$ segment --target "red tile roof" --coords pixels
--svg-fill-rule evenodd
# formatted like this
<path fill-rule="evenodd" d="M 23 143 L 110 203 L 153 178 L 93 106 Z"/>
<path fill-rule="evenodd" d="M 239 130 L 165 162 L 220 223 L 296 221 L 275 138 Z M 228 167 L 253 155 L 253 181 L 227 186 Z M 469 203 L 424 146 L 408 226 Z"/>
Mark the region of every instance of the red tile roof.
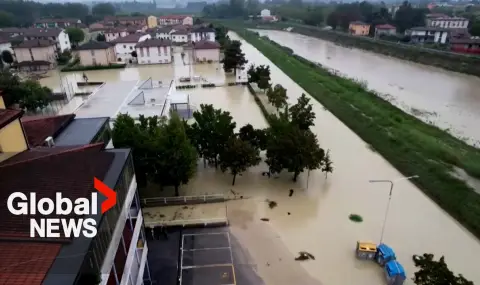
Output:
<path fill-rule="evenodd" d="M 55 137 L 75 118 L 75 114 L 66 114 L 68 115 L 50 116 L 38 116 L 24 117 L 21 119 L 23 127 L 25 131 L 29 145 L 32 147 L 34 147 L 42 145 L 46 138 L 50 136 Z"/>
<path fill-rule="evenodd" d="M 19 110 L 5 109 L 0 109 L 0 129 L 4 127 L 16 119 L 20 118 L 23 114 L 23 111 Z"/>
<path fill-rule="evenodd" d="M 103 143 L 99 143 L 75 148 L 59 152 L 54 147 L 51 154 L 47 150 L 43 156 L 38 154 L 20 159 L 8 159 L 0 164 L 0 179 L 1 183 L 0 192 L 0 240 L 27 241 L 33 241 L 29 236 L 30 232 L 29 226 L 32 216 L 26 215 L 16 216 L 11 214 L 8 210 L 6 203 L 9 195 L 14 192 L 28 193 L 37 192 L 37 201 L 43 197 L 54 198 L 56 192 L 62 192 L 63 196 L 74 200 L 81 197 L 88 197 L 93 190 L 93 176 L 102 180 L 107 172 L 114 158 L 114 153 L 101 151 L 104 147 Z M 27 155 L 30 151 L 18 155 Z M 50 219 L 56 215 L 49 215 Z"/>
<path fill-rule="evenodd" d="M 379 25 L 375 26 L 375 28 L 380 29 L 395 29 L 397 28 L 393 26 L 388 24 L 381 24 L 383 25 Z"/>
<path fill-rule="evenodd" d="M 0 242 L 0 285 L 40 285 L 51 266 L 61 248 L 61 244 L 47 243 L 6 242 Z"/>

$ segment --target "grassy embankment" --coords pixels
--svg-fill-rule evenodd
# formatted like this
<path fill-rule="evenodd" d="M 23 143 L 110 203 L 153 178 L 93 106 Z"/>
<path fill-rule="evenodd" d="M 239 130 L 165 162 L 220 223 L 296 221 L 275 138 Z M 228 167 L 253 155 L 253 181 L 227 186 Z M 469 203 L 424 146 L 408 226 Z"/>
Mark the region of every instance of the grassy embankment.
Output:
<path fill-rule="evenodd" d="M 419 175 L 418 179 L 412 180 L 420 189 L 473 233 L 480 238 L 480 195 L 476 193 L 461 180 L 454 178 L 451 174 L 453 166 L 460 167 L 473 177 L 480 178 L 480 150 L 469 145 L 434 126 L 429 125 L 414 117 L 405 113 L 385 100 L 366 90 L 359 84 L 351 80 L 332 75 L 326 70 L 305 59 L 291 54 L 291 50 L 237 26 L 229 26 L 236 32 L 260 51 L 284 72 L 358 135 L 402 173 L 406 176 Z"/>
<path fill-rule="evenodd" d="M 415 46 L 414 45 L 400 44 L 388 41 L 380 40 L 376 40 L 366 37 L 353 36 L 342 32 L 323 30 L 318 27 L 309 26 L 296 23 L 268 23 L 264 24 L 251 22 L 245 24 L 248 28 L 269 29 L 273 29 L 282 30 L 288 27 L 293 27 L 292 32 L 325 40 L 330 41 L 342 46 L 352 47 L 361 49 L 423 64 L 438 67 L 449 70 L 462 73 L 480 76 L 480 57 L 476 56 L 471 56 Z"/>

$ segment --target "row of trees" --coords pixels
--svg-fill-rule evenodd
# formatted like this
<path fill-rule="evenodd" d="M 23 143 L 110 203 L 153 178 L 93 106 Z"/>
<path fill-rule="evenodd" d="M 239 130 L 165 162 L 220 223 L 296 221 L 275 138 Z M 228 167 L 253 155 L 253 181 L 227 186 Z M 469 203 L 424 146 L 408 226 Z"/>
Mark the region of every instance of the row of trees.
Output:
<path fill-rule="evenodd" d="M 52 91 L 50 88 L 41 86 L 37 81 L 31 80 L 21 81 L 19 77 L 7 71 L 0 71 L 0 90 L 2 90 L 2 95 L 7 107 L 17 104 L 21 109 L 34 112 L 45 107 L 50 103 L 52 96 Z"/>
<path fill-rule="evenodd" d="M 243 69 L 248 62 L 245 57 L 245 55 L 242 51 L 241 46 L 241 42 L 236 40 L 232 40 L 227 36 L 228 31 L 225 27 L 219 26 L 215 27 L 216 33 L 216 39 L 220 44 L 224 52 L 224 57 L 221 62 L 223 66 L 224 71 L 229 73 L 233 71 L 236 76 L 237 69 Z"/>

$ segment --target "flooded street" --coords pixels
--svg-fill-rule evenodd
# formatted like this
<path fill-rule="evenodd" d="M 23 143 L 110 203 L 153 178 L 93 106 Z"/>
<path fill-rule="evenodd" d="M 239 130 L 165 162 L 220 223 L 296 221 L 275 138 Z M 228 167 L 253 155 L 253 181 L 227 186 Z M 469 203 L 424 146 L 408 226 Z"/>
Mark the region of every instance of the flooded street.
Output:
<path fill-rule="evenodd" d="M 236 180 L 236 186 L 231 186 L 232 176 L 211 168 L 203 169 L 203 164 L 199 163 L 198 173 L 189 184 L 180 188 L 180 195 L 223 194 L 238 198 L 227 203 L 227 215 L 232 235 L 243 247 L 249 258 L 244 265 L 253 267 L 266 284 L 279 285 L 374 285 L 386 283 L 382 269 L 372 262 L 356 260 L 354 252 L 357 240 L 379 241 L 383 219 L 388 198 L 388 185 L 368 183 L 369 179 L 394 179 L 402 176 L 390 164 L 377 154 L 371 151 L 363 141 L 312 98 L 313 111 L 317 114 L 312 130 L 318 137 L 321 147 L 330 150 L 335 172 L 327 177 L 319 171 L 312 171 L 307 182 L 307 174 L 301 174 L 297 183 L 293 183 L 291 173 L 285 173 L 276 178 L 267 178 L 260 174 L 268 169 L 264 163 L 250 169 Z M 413 284 L 411 278 L 415 270 L 411 258 L 413 254 L 434 253 L 438 259 L 443 254 L 450 268 L 476 283 L 480 283 L 477 259 L 480 254 L 480 242 L 469 233 L 408 181 L 396 183 L 383 242 L 395 249 L 399 261 L 404 265 L 408 277 L 405 284 Z M 257 128 L 265 128 L 267 124 L 253 98 L 244 86 L 191 89 L 187 91 L 194 106 L 206 103 L 230 112 L 237 124 L 237 129 L 248 123 Z M 178 76 L 187 76 L 191 73 L 219 80 L 225 76 L 219 64 L 183 65 L 177 59 L 175 65 L 156 65 L 115 70 L 85 72 L 91 81 L 122 81 L 151 78 L 166 81 Z M 290 103 L 295 103 L 300 94 L 307 93 L 253 47 L 242 40 L 242 49 L 250 63 L 270 65 L 272 84 L 281 83 L 287 90 Z M 293 261 L 300 251 L 307 251 L 315 256 L 315 260 L 303 261 Z M 59 76 L 42 79 L 43 84 L 58 88 L 60 84 Z M 82 72 L 62 74 L 69 82 L 80 81 Z M 364 222 L 352 223 L 348 217 L 352 213 L 362 215 Z M 271 209 L 266 200 L 277 202 L 277 206 Z M 425 82 L 426 87 L 438 88 L 432 84 Z M 239 39 L 237 35 L 231 34 L 231 39 Z M 293 196 L 289 197 L 290 188 L 294 190 Z"/>
<path fill-rule="evenodd" d="M 441 69 L 368 52 L 358 49 L 340 47 L 331 42 L 298 34 L 271 30 L 255 30 L 258 32 L 281 44 L 290 48 L 297 54 L 322 65 L 339 71 L 349 77 L 366 82 L 369 88 L 386 95 L 390 102 L 425 121 L 432 122 L 443 129 L 451 129 L 451 132 L 460 137 L 468 137 L 471 144 L 475 143 L 480 147 L 480 129 L 478 125 L 480 121 L 480 92 L 480 78 L 448 71 Z"/>

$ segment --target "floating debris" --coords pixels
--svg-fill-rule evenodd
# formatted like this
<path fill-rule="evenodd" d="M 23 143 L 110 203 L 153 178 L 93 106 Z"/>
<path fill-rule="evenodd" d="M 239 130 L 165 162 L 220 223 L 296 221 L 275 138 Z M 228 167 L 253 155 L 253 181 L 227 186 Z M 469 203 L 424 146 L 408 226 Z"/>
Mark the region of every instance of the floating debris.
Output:
<path fill-rule="evenodd" d="M 291 213 L 289 212 L 286 213 L 289 215 L 291 215 Z"/>
<path fill-rule="evenodd" d="M 267 199 L 266 202 L 267 202 L 270 209 L 272 209 L 276 207 L 277 206 L 277 202 L 273 201 L 271 201 Z"/>
<path fill-rule="evenodd" d="M 363 221 L 363 219 L 360 215 L 356 214 L 350 214 L 349 217 L 350 220 L 354 222 L 357 222 L 358 223 Z"/>
<path fill-rule="evenodd" d="M 294 192 L 293 188 L 292 190 L 291 188 L 289 191 L 289 197 L 292 197 Z"/>
<path fill-rule="evenodd" d="M 182 209 L 188 209 L 188 206 L 183 206 Z"/>
<path fill-rule="evenodd" d="M 166 216 L 162 214 L 159 215 L 160 218 L 164 218 Z"/>
<path fill-rule="evenodd" d="M 315 260 L 315 258 L 312 254 L 305 251 L 301 251 L 300 253 L 299 251 L 299 256 L 294 259 L 297 261 L 303 261 L 308 260 L 312 259 L 310 260 Z"/>
<path fill-rule="evenodd" d="M 261 218 L 262 221 L 266 221 L 266 222 L 270 220 L 269 218 Z"/>

